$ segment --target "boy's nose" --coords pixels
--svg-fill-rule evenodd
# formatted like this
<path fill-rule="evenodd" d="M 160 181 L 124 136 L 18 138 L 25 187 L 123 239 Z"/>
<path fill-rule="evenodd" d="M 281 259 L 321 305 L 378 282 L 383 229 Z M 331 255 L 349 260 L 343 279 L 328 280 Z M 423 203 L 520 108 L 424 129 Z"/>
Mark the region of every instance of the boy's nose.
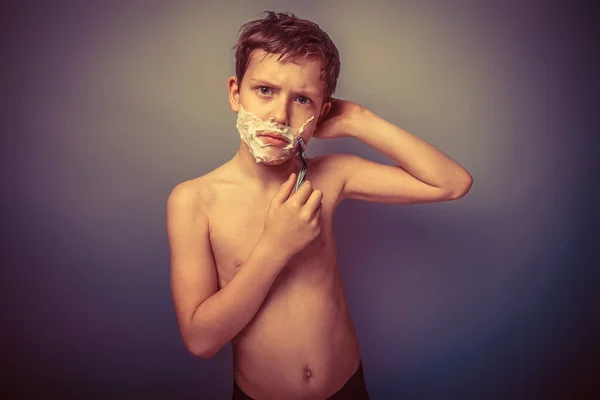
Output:
<path fill-rule="evenodd" d="M 273 109 L 271 113 L 271 117 L 269 118 L 269 122 L 274 123 L 280 125 L 289 125 L 290 121 L 289 120 L 289 115 L 286 104 L 281 104 Z"/>

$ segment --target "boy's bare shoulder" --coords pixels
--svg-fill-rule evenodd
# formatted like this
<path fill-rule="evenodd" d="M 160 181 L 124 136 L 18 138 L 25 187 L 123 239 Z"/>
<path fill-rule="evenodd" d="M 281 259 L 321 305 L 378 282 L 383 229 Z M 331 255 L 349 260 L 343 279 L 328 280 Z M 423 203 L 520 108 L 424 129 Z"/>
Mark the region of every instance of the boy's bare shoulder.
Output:
<path fill-rule="evenodd" d="M 223 178 L 223 166 L 222 166 L 202 176 L 179 183 L 171 192 L 168 199 L 169 207 L 173 207 L 179 209 L 184 209 L 190 212 L 201 212 L 206 213 L 215 202 L 217 192 L 215 187 Z"/>
<path fill-rule="evenodd" d="M 346 165 L 348 158 L 353 156 L 351 154 L 337 153 L 332 154 L 326 154 L 307 159 L 307 167 L 309 171 L 317 171 L 322 174 L 334 179 L 342 177 L 345 172 Z"/>

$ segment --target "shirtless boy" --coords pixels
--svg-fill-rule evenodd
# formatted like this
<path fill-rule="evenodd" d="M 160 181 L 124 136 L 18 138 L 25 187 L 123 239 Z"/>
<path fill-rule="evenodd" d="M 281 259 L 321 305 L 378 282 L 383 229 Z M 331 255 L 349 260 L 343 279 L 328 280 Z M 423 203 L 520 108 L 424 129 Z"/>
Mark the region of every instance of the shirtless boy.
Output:
<path fill-rule="evenodd" d="M 388 204 L 437 202 L 458 199 L 469 191 L 473 179 L 466 170 L 434 147 L 353 102 L 332 98 L 341 66 L 338 51 L 328 36 L 315 24 L 292 15 L 270 12 L 263 18 L 244 25 L 236 47 L 236 74 L 228 80 L 230 107 L 237 116 L 237 126 L 241 137 L 239 150 L 229 161 L 207 174 L 176 186 L 168 198 L 167 215 L 171 260 L 171 282 L 175 309 L 183 341 L 191 353 L 201 358 L 210 358 L 232 340 L 234 381 L 233 399 L 283 400 L 318 399 L 368 399 L 355 328 L 348 312 L 338 269 L 332 219 L 334 211 L 343 199 L 353 199 Z M 383 165 L 349 154 L 335 154 L 306 159 L 308 179 L 294 190 L 301 164 L 299 150 L 294 144 L 299 135 L 307 143 L 312 139 L 356 138 L 392 159 L 396 165 Z"/>

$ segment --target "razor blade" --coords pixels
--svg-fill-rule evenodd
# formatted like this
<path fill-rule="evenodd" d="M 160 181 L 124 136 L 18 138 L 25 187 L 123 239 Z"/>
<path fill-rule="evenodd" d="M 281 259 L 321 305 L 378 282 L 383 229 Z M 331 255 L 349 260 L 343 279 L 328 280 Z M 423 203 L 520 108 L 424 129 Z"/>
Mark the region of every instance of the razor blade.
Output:
<path fill-rule="evenodd" d="M 299 158 L 302 164 L 302 167 L 298 175 L 294 191 L 295 193 L 306 179 L 307 171 L 305 157 L 306 144 L 302 138 L 299 135 L 294 141 L 294 145 L 297 150 Z"/>

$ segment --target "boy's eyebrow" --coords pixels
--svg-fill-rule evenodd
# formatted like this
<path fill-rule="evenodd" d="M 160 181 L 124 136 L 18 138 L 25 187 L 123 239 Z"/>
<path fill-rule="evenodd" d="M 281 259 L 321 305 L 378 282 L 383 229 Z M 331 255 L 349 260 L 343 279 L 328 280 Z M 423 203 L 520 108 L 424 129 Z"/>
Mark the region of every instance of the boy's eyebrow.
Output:
<path fill-rule="evenodd" d="M 281 90 L 281 87 L 273 83 L 263 79 L 257 79 L 253 78 L 249 80 L 254 83 L 263 84 L 278 90 Z M 293 94 L 297 95 L 301 95 L 309 97 L 315 97 L 319 96 L 315 92 L 308 90 L 304 90 L 302 91 L 294 92 Z"/>

